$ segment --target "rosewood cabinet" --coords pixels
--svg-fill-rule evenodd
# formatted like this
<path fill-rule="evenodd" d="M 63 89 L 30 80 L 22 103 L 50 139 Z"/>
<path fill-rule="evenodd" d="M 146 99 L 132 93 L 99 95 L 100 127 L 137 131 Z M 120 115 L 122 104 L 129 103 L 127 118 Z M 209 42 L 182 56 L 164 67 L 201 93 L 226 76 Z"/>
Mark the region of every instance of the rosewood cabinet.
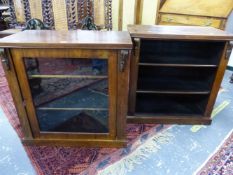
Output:
<path fill-rule="evenodd" d="M 229 57 L 226 54 L 229 46 L 228 41 L 233 40 L 233 36 L 223 31 L 209 27 L 201 27 L 155 26 L 129 25 L 128 29 L 133 40 L 134 46 L 131 63 L 130 82 L 129 104 L 128 115 L 128 122 L 139 123 L 167 123 L 190 124 L 210 124 L 211 120 L 211 113 L 217 96 L 227 63 Z"/>
<path fill-rule="evenodd" d="M 122 146 L 126 143 L 125 138 L 125 134 L 127 107 L 127 95 L 128 91 L 130 56 L 132 45 L 130 35 L 126 32 L 74 31 L 64 32 L 54 31 L 25 31 L 7 37 L 0 40 L 0 46 L 5 50 L 2 61 L 17 110 L 24 133 L 23 141 L 25 144 L 54 145 L 69 145 L 115 147 Z"/>

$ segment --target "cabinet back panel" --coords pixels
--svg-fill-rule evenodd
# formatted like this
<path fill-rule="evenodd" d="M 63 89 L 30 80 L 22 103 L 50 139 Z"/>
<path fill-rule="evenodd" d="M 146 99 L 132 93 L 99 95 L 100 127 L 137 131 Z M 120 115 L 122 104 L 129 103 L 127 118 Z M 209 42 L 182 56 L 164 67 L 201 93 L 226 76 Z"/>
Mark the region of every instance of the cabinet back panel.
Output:
<path fill-rule="evenodd" d="M 220 42 L 188 41 L 166 41 L 155 40 L 157 41 L 149 40 L 142 40 L 141 43 L 140 62 L 143 63 L 155 63 L 174 64 L 172 63 L 179 64 L 199 64 L 214 65 L 218 65 L 220 60 L 220 58 L 224 48 L 224 42 Z"/>
<path fill-rule="evenodd" d="M 139 68 L 138 79 L 137 89 L 144 90 L 169 90 L 190 91 L 210 91 L 213 83 L 216 72 L 216 68 L 198 68 L 170 67 L 158 67 L 144 66 L 140 66 Z"/>

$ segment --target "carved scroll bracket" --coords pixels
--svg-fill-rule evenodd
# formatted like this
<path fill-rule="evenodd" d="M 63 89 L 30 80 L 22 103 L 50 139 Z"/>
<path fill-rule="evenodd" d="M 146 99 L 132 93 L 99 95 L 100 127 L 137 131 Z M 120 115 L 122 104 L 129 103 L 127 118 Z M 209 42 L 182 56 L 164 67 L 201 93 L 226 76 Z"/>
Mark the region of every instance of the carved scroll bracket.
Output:
<path fill-rule="evenodd" d="M 125 66 L 127 62 L 129 51 L 127 50 L 121 50 L 120 54 L 119 63 L 119 70 L 120 72 L 124 72 Z"/>
<path fill-rule="evenodd" d="M 233 47 L 233 43 L 230 42 L 227 47 L 226 54 L 226 59 L 229 60 L 229 58 L 230 58 Z"/>
<path fill-rule="evenodd" d="M 5 70 L 10 70 L 10 63 L 8 58 L 5 53 L 3 49 L 1 49 L 0 52 L 0 56 L 3 66 Z"/>

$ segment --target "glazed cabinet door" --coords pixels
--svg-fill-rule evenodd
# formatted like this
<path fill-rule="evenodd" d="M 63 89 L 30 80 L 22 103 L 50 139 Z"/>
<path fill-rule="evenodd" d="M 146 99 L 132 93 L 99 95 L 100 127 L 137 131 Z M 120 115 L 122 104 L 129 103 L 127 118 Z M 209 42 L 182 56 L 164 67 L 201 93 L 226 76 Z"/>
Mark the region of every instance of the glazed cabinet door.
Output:
<path fill-rule="evenodd" d="M 108 51 L 103 51 L 64 49 L 57 50 L 49 49 L 13 49 L 12 52 L 17 73 L 24 101 L 31 127 L 34 137 L 45 138 L 97 138 L 112 139 L 116 137 L 116 128 L 115 124 L 116 112 L 116 104 L 117 58 L 117 53 Z"/>

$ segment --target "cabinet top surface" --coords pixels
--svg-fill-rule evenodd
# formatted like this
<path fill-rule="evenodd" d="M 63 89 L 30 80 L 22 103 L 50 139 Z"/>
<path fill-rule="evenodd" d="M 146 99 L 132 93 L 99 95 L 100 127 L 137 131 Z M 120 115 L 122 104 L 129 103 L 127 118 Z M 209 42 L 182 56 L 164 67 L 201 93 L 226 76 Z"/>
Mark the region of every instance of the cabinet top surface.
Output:
<path fill-rule="evenodd" d="M 128 25 L 128 30 L 130 33 L 131 37 L 138 38 L 144 38 L 165 39 L 170 39 L 191 40 L 205 40 L 226 41 L 232 41 L 233 39 L 233 34 L 228 33 L 228 32 L 213 28 L 214 27 L 210 27 L 190 26 L 170 26 L 150 25 Z"/>
<path fill-rule="evenodd" d="M 25 30 L 27 31 L 20 32 L 1 39 L 0 40 L 0 47 L 5 48 L 76 48 L 99 49 L 132 49 L 132 44 L 130 36 L 128 32 L 101 31 L 85 31 L 81 30 L 73 31 L 65 31 L 43 30 Z"/>

